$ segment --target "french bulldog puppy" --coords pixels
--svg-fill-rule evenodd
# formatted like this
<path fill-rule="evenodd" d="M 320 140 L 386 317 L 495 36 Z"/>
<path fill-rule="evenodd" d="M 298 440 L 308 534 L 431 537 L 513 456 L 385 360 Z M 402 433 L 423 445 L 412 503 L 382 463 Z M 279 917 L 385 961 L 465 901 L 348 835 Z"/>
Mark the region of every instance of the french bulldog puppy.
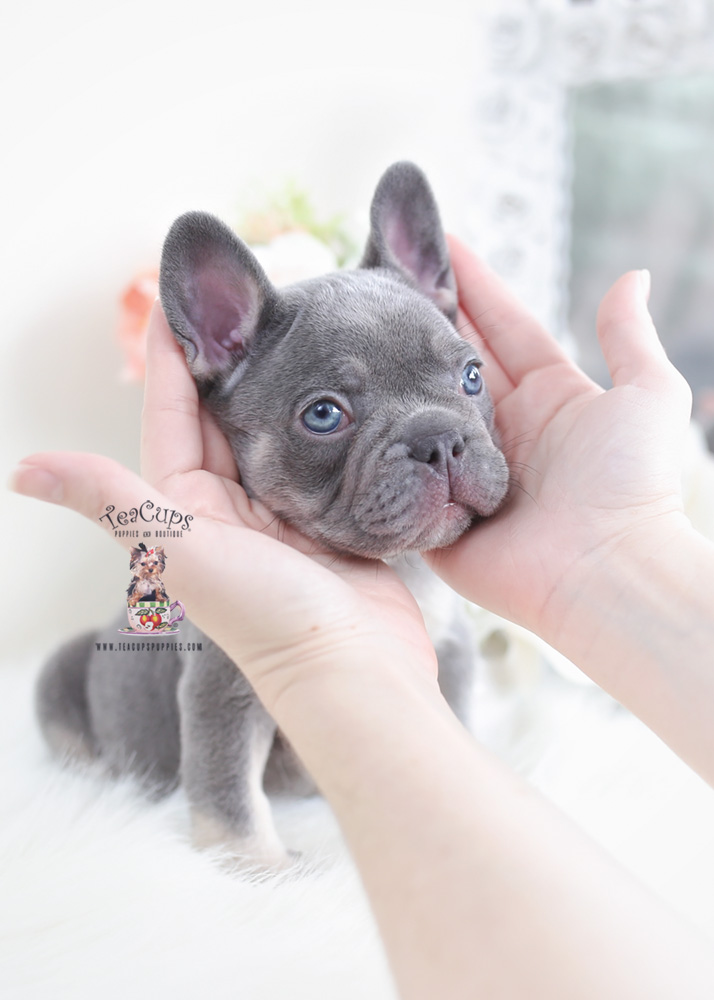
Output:
<path fill-rule="evenodd" d="M 160 282 L 162 305 L 205 402 L 232 445 L 245 491 L 325 547 L 368 558 L 393 559 L 424 608 L 439 657 L 439 681 L 456 714 L 463 715 L 475 656 L 450 591 L 433 578 L 416 553 L 453 543 L 473 522 L 497 512 L 508 492 L 509 472 L 495 437 L 492 405 L 475 348 L 456 332 L 456 287 L 435 201 L 423 173 L 411 163 L 396 163 L 382 176 L 371 206 L 371 232 L 360 267 L 275 289 L 246 245 L 214 216 L 190 212 L 174 222 L 163 247 Z M 183 783 L 191 808 L 194 841 L 199 847 L 220 844 L 247 863 L 282 865 L 288 856 L 274 828 L 265 789 L 311 791 L 311 782 L 238 668 L 210 640 L 186 623 L 183 643 L 202 642 L 197 652 L 121 655 L 95 648 L 112 637 L 93 634 L 69 643 L 52 658 L 40 677 L 37 696 L 39 720 L 50 745 L 61 753 L 102 758 L 113 772 L 134 772 L 159 794 Z"/>

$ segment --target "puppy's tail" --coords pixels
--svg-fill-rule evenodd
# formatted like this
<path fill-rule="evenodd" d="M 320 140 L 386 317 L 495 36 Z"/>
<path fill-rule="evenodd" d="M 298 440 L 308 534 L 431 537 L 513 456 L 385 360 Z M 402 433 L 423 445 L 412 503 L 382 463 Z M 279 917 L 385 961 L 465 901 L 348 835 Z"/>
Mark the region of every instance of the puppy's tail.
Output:
<path fill-rule="evenodd" d="M 91 726 L 86 689 L 87 668 L 97 634 L 93 632 L 84 634 L 71 640 L 54 653 L 41 671 L 36 688 L 36 711 L 41 730 L 51 749 L 59 755 L 81 761 L 88 761 L 96 757 L 96 745 Z"/>

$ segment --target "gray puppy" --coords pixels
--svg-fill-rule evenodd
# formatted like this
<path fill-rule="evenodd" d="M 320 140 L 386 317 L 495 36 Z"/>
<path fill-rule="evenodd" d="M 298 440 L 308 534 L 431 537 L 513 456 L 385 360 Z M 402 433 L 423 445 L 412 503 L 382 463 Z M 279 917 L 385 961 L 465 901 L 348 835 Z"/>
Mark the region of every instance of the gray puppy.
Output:
<path fill-rule="evenodd" d="M 282 518 L 330 549 L 370 558 L 390 558 L 452 544 L 475 520 L 495 513 L 507 494 L 509 474 L 495 439 L 492 405 L 474 347 L 456 333 L 456 287 L 435 201 L 424 175 L 411 163 L 397 163 L 383 175 L 372 202 L 370 236 L 360 267 L 275 290 L 248 248 L 222 222 L 204 213 L 189 213 L 176 220 L 165 241 L 161 265 L 161 298 L 167 319 L 184 351 L 202 397 L 232 445 L 244 488 Z M 191 807 L 194 841 L 198 846 L 220 844 L 251 863 L 282 864 L 287 854 L 273 826 L 265 789 L 311 790 L 310 781 L 241 673 L 209 639 L 187 624 L 183 638 L 201 641 L 203 650 L 192 653 L 139 653 L 121 658 L 96 646 L 110 636 L 86 635 L 62 648 L 45 667 L 38 684 L 38 715 L 48 743 L 60 753 L 103 759 L 112 771 L 137 773 L 155 792 L 166 792 L 182 781 Z M 465 628 L 456 621 L 449 599 L 431 619 L 442 689 L 457 713 L 462 715 L 474 657 Z M 400 562 L 400 571 L 422 601 L 429 593 L 428 571 L 413 554 Z"/>

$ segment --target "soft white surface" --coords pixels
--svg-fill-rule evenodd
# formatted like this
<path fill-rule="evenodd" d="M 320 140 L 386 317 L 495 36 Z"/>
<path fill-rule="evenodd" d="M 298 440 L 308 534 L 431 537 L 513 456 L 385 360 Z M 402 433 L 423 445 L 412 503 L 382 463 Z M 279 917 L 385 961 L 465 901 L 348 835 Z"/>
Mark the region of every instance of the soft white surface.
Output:
<path fill-rule="evenodd" d="M 2 995 L 9 998 L 168 997 L 260 998 L 295 997 L 389 998 L 393 995 L 372 921 L 328 808 L 321 799 L 285 801 L 276 805 L 277 824 L 291 848 L 304 851 L 304 863 L 293 877 L 237 878 L 220 870 L 212 858 L 193 851 L 187 844 L 187 813 L 181 792 L 158 804 L 147 802 L 130 782 L 111 782 L 99 776 L 60 768 L 45 751 L 31 714 L 32 669 L 7 669 L 0 674 L 1 789 L 0 840 L 0 979 Z"/>
<path fill-rule="evenodd" d="M 322 800 L 285 800 L 276 804 L 277 824 L 287 845 L 303 852 L 302 863 L 293 875 L 254 881 L 229 875 L 188 846 L 186 805 L 180 792 L 160 804 L 148 803 L 132 785 L 60 768 L 45 752 L 31 714 L 32 664 L 0 671 L 0 979 L 3 995 L 18 1000 L 41 998 L 194 998 L 198 995 L 272 1000 L 276 998 L 390 998 L 394 995 L 369 912 L 330 811 Z M 639 724 L 594 688 L 582 689 L 548 673 L 536 689 L 520 697 L 483 682 L 476 726 L 495 746 L 634 873 L 714 936 L 714 795 Z"/>

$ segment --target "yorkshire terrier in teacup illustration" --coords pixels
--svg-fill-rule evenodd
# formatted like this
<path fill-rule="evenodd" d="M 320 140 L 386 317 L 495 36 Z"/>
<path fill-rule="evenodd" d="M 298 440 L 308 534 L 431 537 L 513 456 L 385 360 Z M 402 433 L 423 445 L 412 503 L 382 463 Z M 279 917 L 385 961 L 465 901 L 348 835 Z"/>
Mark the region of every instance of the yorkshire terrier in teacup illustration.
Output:
<path fill-rule="evenodd" d="M 130 607 L 136 606 L 139 602 L 154 601 L 169 601 L 161 576 L 166 564 L 166 557 L 162 546 L 157 546 L 147 549 L 144 543 L 140 543 L 138 547 L 131 549 L 130 567 L 133 577 L 127 591 L 127 602 Z"/>

